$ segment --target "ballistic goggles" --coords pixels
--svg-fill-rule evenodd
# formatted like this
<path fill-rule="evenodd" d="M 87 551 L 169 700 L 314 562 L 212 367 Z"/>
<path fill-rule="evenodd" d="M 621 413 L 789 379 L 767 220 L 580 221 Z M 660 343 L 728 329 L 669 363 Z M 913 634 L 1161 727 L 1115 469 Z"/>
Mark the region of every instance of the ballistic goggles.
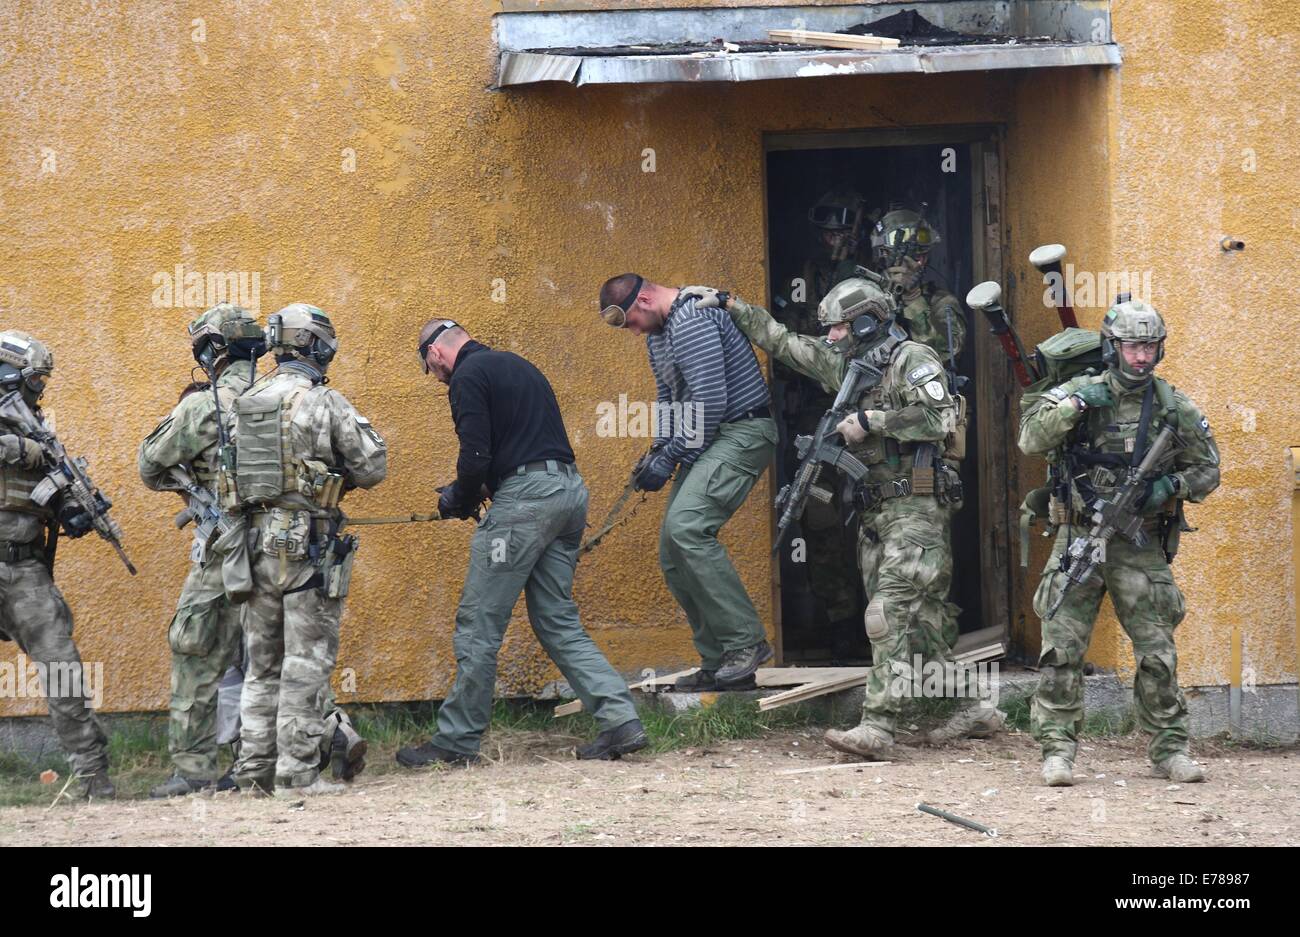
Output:
<path fill-rule="evenodd" d="M 425 375 L 431 373 L 427 361 L 427 351 L 438 339 L 442 334 L 450 329 L 460 327 L 454 320 L 442 320 L 428 337 L 418 344 L 418 353 Z"/>
<path fill-rule="evenodd" d="M 855 208 L 847 205 L 826 204 L 813 206 L 810 210 L 808 216 L 809 220 L 814 226 L 833 230 L 844 229 L 849 229 L 853 227 L 857 212 Z"/>
<path fill-rule="evenodd" d="M 915 250 L 919 252 L 929 251 L 932 241 L 931 229 L 924 225 L 907 225 L 884 231 L 877 231 L 872 238 L 873 245 L 878 252 L 900 253 Z"/>
<path fill-rule="evenodd" d="M 604 307 L 601 312 L 601 316 L 605 323 L 615 328 L 624 328 L 627 323 L 627 315 L 639 294 L 644 282 L 643 277 L 637 276 L 633 287 L 627 296 L 622 302 Z"/>

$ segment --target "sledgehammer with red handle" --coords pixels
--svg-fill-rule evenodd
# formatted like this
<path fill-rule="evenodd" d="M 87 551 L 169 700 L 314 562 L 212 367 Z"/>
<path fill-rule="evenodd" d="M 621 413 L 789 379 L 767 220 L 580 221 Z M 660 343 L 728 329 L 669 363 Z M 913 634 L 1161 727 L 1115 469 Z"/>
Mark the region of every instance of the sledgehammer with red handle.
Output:
<path fill-rule="evenodd" d="M 1063 328 L 1077 328 L 1078 324 L 1076 316 L 1071 304 L 1062 272 L 1061 262 L 1066 252 L 1065 246 L 1060 244 L 1047 244 L 1034 249 L 1029 256 L 1030 263 L 1043 274 L 1045 284 L 1049 283 L 1051 276 L 1055 276 L 1059 294 L 1054 287 L 1053 292 L 1056 297 L 1056 307 Z"/>

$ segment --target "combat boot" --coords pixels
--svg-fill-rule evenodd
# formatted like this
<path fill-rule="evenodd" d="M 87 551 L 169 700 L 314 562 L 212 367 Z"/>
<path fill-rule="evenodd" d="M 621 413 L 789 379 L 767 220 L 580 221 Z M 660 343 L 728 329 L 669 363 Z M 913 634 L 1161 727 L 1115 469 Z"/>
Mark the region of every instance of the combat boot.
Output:
<path fill-rule="evenodd" d="M 478 754 L 466 755 L 442 748 L 430 741 L 417 746 L 407 746 L 398 750 L 395 757 L 398 764 L 408 768 L 420 768 L 439 765 L 458 767 L 465 767 L 479 763 L 482 759 Z"/>
<path fill-rule="evenodd" d="M 838 751 L 858 756 L 868 760 L 885 760 L 894 745 L 894 738 L 885 730 L 872 726 L 861 724 L 847 731 L 830 729 L 824 735 L 824 739 L 829 746 Z"/>
<path fill-rule="evenodd" d="M 1186 754 L 1177 753 L 1157 764 L 1153 764 L 1153 774 L 1157 777 L 1166 778 L 1179 783 L 1192 783 L 1203 782 L 1205 778 L 1204 770 Z"/>
<path fill-rule="evenodd" d="M 1005 726 L 1006 714 L 995 707 L 976 704 L 967 706 L 957 712 L 942 726 L 927 733 L 927 742 L 932 745 L 940 745 L 958 738 L 979 739 L 989 739 Z"/>
<path fill-rule="evenodd" d="M 86 778 L 83 784 L 81 796 L 86 800 L 115 800 L 116 790 L 106 768 Z"/>
<path fill-rule="evenodd" d="M 1062 787 L 1073 786 L 1072 763 L 1063 756 L 1050 756 L 1043 759 L 1042 767 L 1042 776 L 1044 784 L 1051 787 Z"/>
<path fill-rule="evenodd" d="M 235 777 L 236 788 L 242 793 L 254 796 L 265 797 L 271 796 L 275 788 L 273 776 L 264 776 Z"/>
<path fill-rule="evenodd" d="M 618 760 L 622 756 L 645 748 L 648 744 L 648 739 L 641 722 L 637 719 L 633 719 L 613 729 L 601 732 L 593 742 L 577 747 L 575 754 L 579 760 Z"/>
<path fill-rule="evenodd" d="M 677 678 L 672 687 L 673 692 L 711 692 L 719 689 L 716 679 L 716 671 L 700 668 L 693 673 Z"/>
<path fill-rule="evenodd" d="M 338 780 L 351 781 L 364 770 L 365 764 L 364 756 L 367 752 L 368 744 L 353 728 L 349 722 L 344 721 L 339 724 L 333 735 L 330 760 L 333 777 Z"/>
<path fill-rule="evenodd" d="M 716 674 L 717 687 L 724 690 L 750 688 L 740 684 L 749 684 L 760 666 L 773 657 L 773 651 L 770 645 L 764 640 L 755 645 L 726 653 Z"/>
<path fill-rule="evenodd" d="M 151 799 L 167 799 L 184 796 L 204 790 L 211 786 L 211 781 L 186 778 L 179 773 L 175 773 L 167 781 L 151 788 L 149 795 Z"/>
<path fill-rule="evenodd" d="M 339 794 L 347 790 L 346 785 L 326 780 L 323 776 L 318 774 L 310 784 L 299 786 L 287 784 L 280 784 L 278 778 L 274 796 L 282 799 L 303 796 L 313 796 Z"/>

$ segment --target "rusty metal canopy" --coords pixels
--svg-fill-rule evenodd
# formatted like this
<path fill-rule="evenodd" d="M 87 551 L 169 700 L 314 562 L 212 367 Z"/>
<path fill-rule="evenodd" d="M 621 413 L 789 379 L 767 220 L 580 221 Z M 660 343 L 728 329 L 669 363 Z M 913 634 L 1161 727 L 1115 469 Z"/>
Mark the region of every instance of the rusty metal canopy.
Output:
<path fill-rule="evenodd" d="M 1113 66 L 1121 63 L 1121 48 L 1110 40 L 1109 4 L 1095 0 L 914 0 L 908 3 L 847 4 L 842 6 L 532 11 L 499 13 L 494 20 L 498 49 L 498 89 L 552 81 L 578 85 L 683 82 L 722 82 L 901 73 L 935 73 L 1076 66 Z M 845 50 L 775 44 L 768 39 L 767 30 L 796 28 L 828 32 L 862 28 L 913 9 L 950 38 L 902 37 L 899 48 L 887 50 Z"/>

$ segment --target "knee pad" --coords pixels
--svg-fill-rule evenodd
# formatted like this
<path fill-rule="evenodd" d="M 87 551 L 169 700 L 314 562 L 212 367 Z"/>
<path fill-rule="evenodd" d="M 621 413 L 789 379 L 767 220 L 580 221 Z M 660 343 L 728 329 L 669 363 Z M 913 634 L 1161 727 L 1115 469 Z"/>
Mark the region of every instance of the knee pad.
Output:
<path fill-rule="evenodd" d="M 885 615 L 883 598 L 878 596 L 869 603 L 864 614 L 866 633 L 870 640 L 877 641 L 887 636 L 889 632 L 889 625 Z"/>

